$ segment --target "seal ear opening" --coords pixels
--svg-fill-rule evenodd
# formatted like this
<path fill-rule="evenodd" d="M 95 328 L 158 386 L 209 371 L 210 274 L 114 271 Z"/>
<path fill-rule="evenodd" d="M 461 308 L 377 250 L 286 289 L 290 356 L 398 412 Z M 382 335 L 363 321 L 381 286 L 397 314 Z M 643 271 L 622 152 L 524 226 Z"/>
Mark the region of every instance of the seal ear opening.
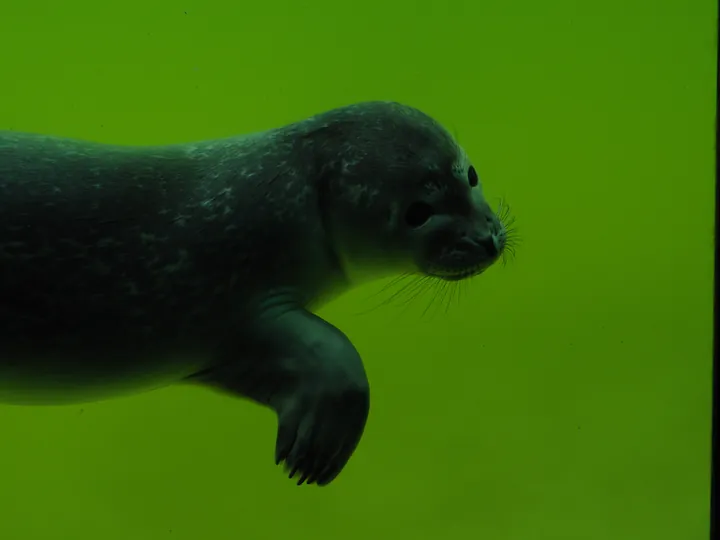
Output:
<path fill-rule="evenodd" d="M 431 205 L 424 202 L 415 202 L 410 205 L 405 216 L 406 223 L 413 228 L 417 228 L 423 225 L 431 218 L 434 213 L 434 210 Z"/>

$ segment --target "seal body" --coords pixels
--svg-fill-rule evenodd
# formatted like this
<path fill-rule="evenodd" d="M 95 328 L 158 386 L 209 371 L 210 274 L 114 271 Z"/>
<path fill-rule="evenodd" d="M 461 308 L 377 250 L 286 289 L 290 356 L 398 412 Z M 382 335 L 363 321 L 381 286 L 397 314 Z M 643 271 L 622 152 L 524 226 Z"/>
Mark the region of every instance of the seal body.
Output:
<path fill-rule="evenodd" d="M 194 145 L 159 148 L 123 148 L 25 134 L 5 133 L 0 140 L 0 400 L 24 403 L 60 403 L 99 398 L 167 384 L 208 366 L 210 347 L 245 326 L 246 309 L 256 296 L 271 289 L 292 288 L 314 299 L 321 293 L 313 282 L 329 278 L 323 240 L 308 215 L 317 212 L 316 203 L 293 178 L 265 177 L 269 169 L 289 158 L 292 149 L 278 140 L 270 154 L 269 134 Z"/>
<path fill-rule="evenodd" d="M 361 438 L 369 408 L 369 386 L 358 352 L 341 332 L 312 313 L 315 307 L 365 280 L 411 271 L 444 279 L 461 279 L 476 274 L 494 262 L 503 250 L 504 229 L 472 181 L 474 170 L 461 148 L 435 121 L 415 109 L 394 103 L 372 102 L 341 108 L 274 130 L 226 139 L 160 147 L 123 147 L 24 133 L 0 132 L 0 401 L 21 404 L 52 404 L 96 400 L 182 382 L 204 385 L 272 407 L 279 417 L 276 457 L 302 482 L 328 484 L 344 466 Z"/>

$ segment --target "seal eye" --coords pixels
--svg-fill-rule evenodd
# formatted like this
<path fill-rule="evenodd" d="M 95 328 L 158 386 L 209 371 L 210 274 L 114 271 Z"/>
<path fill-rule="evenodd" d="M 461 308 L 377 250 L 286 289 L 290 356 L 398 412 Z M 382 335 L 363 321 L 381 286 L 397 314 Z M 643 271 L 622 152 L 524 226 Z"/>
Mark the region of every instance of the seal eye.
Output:
<path fill-rule="evenodd" d="M 476 187 L 479 183 L 479 179 L 478 175 L 474 166 L 470 166 L 468 170 L 468 181 L 470 186 L 472 187 Z"/>
<path fill-rule="evenodd" d="M 411 204 L 407 211 L 405 216 L 406 222 L 410 227 L 415 228 L 422 226 L 425 223 L 432 217 L 434 211 L 431 205 L 423 202 L 416 202 Z"/>

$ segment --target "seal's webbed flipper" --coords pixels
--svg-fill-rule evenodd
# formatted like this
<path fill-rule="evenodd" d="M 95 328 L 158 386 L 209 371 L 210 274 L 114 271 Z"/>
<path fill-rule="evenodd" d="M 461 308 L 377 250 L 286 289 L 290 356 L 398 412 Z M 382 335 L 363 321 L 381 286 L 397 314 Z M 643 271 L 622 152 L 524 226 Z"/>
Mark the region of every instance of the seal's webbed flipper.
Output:
<path fill-rule="evenodd" d="M 327 485 L 341 472 L 353 453 L 362 435 L 369 412 L 369 386 L 360 356 L 350 341 L 341 331 L 315 315 L 302 309 L 294 309 L 280 315 L 264 318 L 254 329 L 251 335 L 244 334 L 241 340 L 224 349 L 222 364 L 190 380 L 236 395 L 252 399 L 275 410 L 278 416 L 278 429 L 275 457 L 276 464 L 284 462 L 290 478 L 298 478 L 298 483 Z"/>

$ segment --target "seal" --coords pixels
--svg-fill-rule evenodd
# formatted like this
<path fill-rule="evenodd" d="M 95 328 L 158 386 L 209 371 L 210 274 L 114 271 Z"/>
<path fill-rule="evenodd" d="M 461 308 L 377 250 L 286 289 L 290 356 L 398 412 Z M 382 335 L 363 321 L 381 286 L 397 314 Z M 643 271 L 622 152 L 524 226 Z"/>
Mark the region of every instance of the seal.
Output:
<path fill-rule="evenodd" d="M 313 313 L 317 307 L 363 282 L 406 272 L 453 282 L 477 275 L 497 261 L 508 244 L 508 230 L 483 197 L 477 172 L 460 146 L 440 124 L 415 108 L 392 102 L 366 102 L 335 109 L 277 129 L 217 140 L 155 147 L 118 146 L 27 133 L 0 132 L 0 401 L 15 404 L 64 404 L 104 399 L 179 383 L 202 385 L 272 408 L 278 416 L 275 458 L 298 483 L 325 485 L 337 477 L 359 444 L 369 412 L 369 385 L 359 353 L 342 332 Z"/>

